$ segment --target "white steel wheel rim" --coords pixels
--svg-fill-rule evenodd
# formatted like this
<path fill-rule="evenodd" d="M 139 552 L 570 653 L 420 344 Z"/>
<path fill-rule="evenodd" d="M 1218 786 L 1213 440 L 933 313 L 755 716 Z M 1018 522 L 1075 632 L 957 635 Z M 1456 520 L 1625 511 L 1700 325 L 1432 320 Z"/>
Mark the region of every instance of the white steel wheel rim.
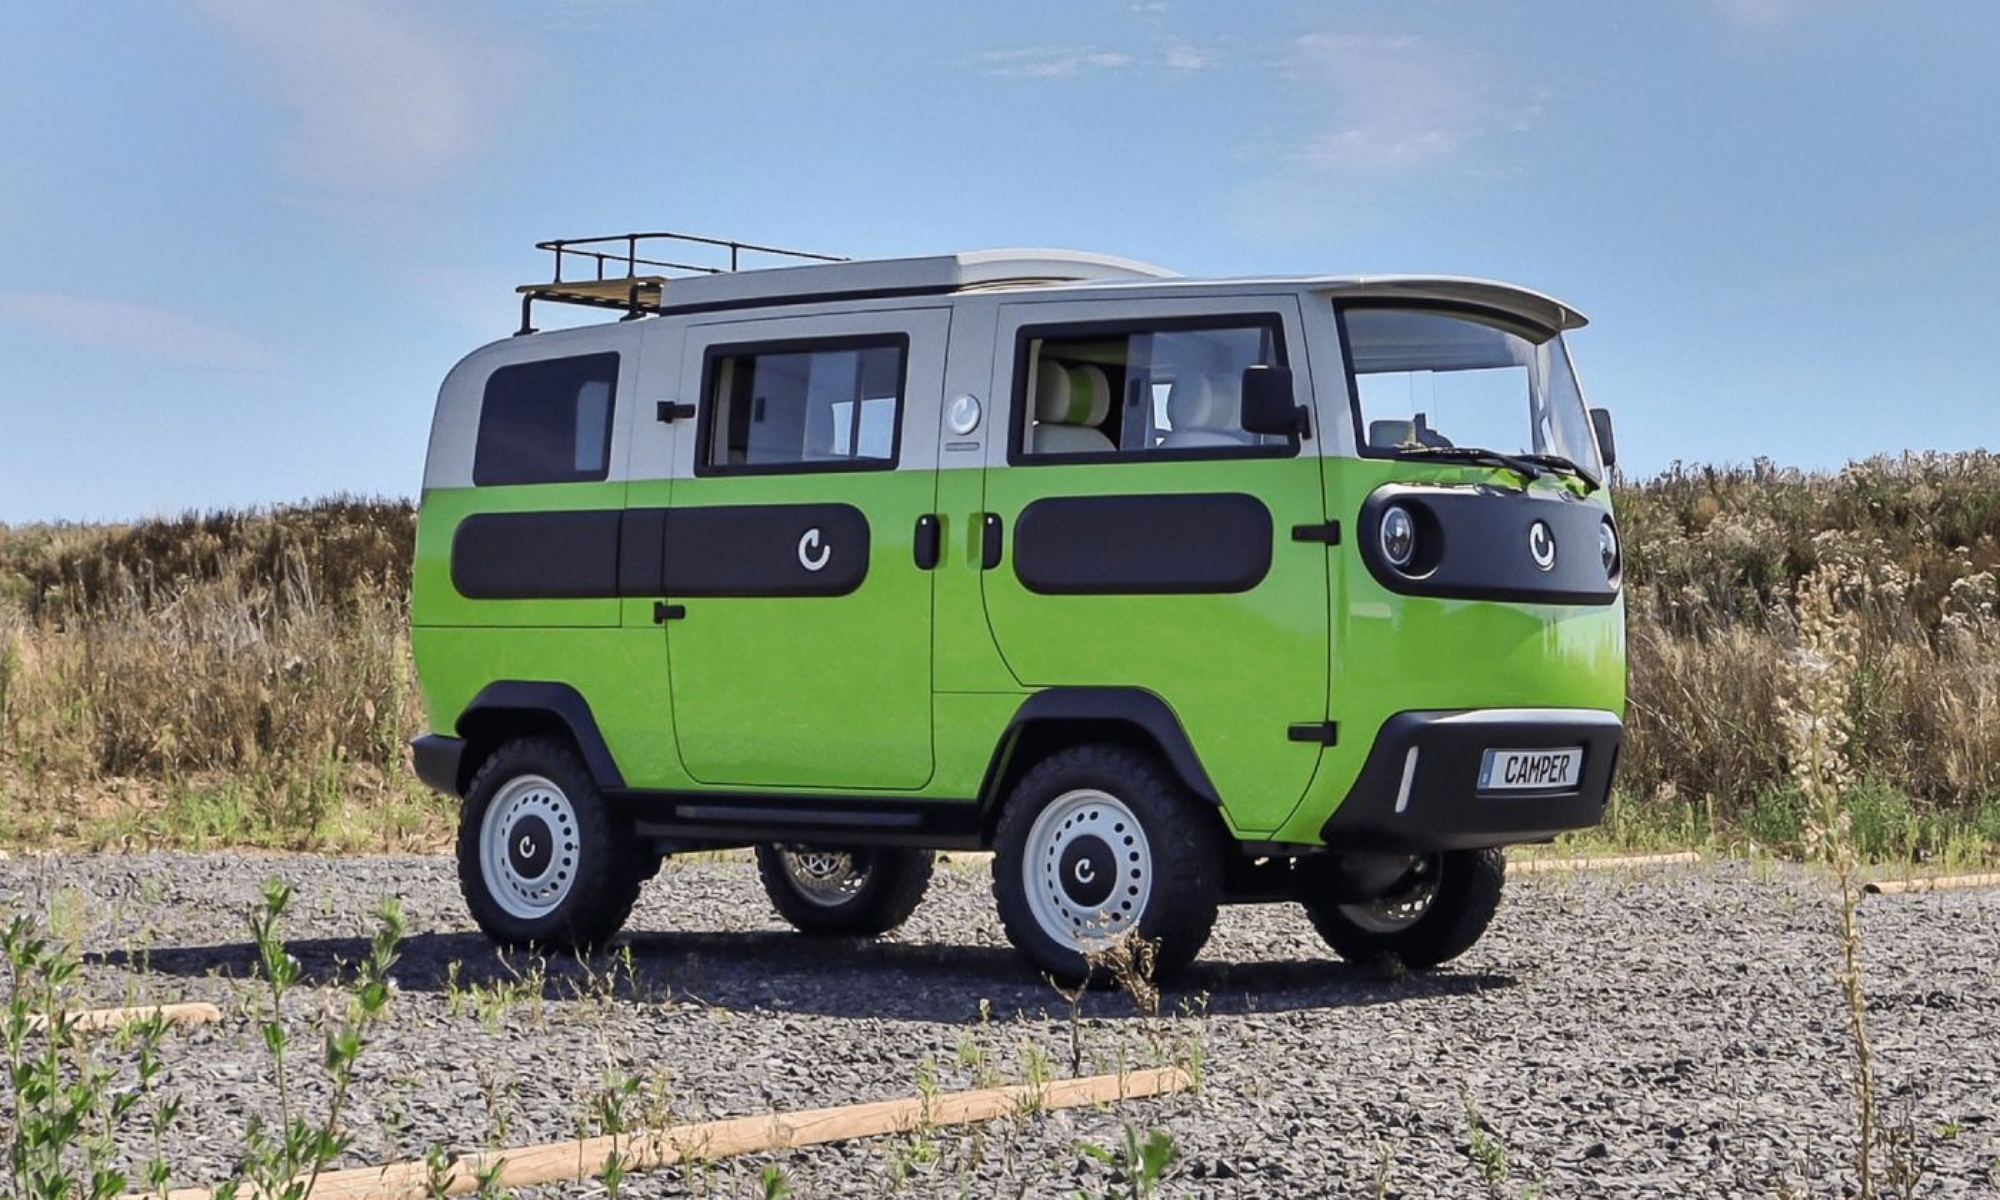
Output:
<path fill-rule="evenodd" d="M 560 786 L 540 775 L 525 775 L 509 780 L 487 806 L 480 833 L 481 858 L 489 895 L 510 916 L 528 921 L 545 917 L 563 902 L 574 885 L 580 853 L 577 814 Z M 545 855 L 546 861 L 539 870 L 523 866 L 523 860 Z M 533 854 L 521 853 L 532 842 Z M 542 837 L 549 839 L 546 848 L 538 844 Z"/>
<path fill-rule="evenodd" d="M 1414 870 L 1410 884 L 1398 893 L 1375 901 L 1342 905 L 1339 910 L 1351 922 L 1363 931 L 1374 934 L 1395 934 L 1405 931 L 1422 919 L 1435 901 L 1438 893 L 1440 869 L 1435 859 L 1423 859 Z"/>
<path fill-rule="evenodd" d="M 1059 796 L 1039 813 L 1028 833 L 1021 866 L 1029 909 L 1040 929 L 1064 948 L 1083 953 L 1102 949 L 1136 926 L 1150 898 L 1155 871 L 1149 843 L 1136 814 L 1121 800 L 1099 789 L 1076 789 Z M 1101 901 L 1090 903 L 1091 887 L 1078 896 L 1079 883 L 1096 884 L 1096 873 L 1105 869 L 1105 858 L 1115 862 L 1116 872 L 1111 888 Z M 1080 856 L 1078 850 L 1089 850 L 1086 839 L 1095 839 L 1109 854 Z M 1091 863 L 1086 880 L 1077 864 L 1087 859 Z"/>
<path fill-rule="evenodd" d="M 869 867 L 856 852 L 831 850 L 795 845 L 779 847 L 779 856 L 786 875 L 794 890 L 803 899 L 820 907 L 835 908 L 851 902 L 868 883 Z"/>

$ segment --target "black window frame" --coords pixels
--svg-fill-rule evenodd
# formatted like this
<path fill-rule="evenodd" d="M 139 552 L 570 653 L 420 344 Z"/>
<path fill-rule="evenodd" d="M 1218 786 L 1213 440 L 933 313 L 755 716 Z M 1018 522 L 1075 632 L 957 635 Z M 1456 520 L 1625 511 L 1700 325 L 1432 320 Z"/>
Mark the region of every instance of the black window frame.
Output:
<path fill-rule="evenodd" d="M 1248 444 L 1241 446 L 1196 447 L 1138 452 L 1033 452 L 1025 449 L 1030 420 L 1027 399 L 1028 364 L 1033 342 L 1052 338 L 1079 339 L 1112 335 L 1193 330 L 1260 329 L 1272 333 L 1278 366 L 1290 368 L 1291 358 L 1284 311 L 1266 310 L 1106 319 L 1024 325 L 1016 333 L 1010 404 L 1011 426 L 1005 459 L 1012 466 L 1086 465 L 1105 463 L 1152 463 L 1241 459 L 1272 459 L 1298 457 L 1304 441 L 1293 431 L 1282 444 Z"/>
<path fill-rule="evenodd" d="M 546 358 L 521 360 L 496 367 L 487 375 L 482 388 L 478 419 L 473 438 L 472 482 L 475 487 L 526 486 L 603 482 L 610 477 L 618 404 L 619 378 L 623 368 L 621 351 L 601 350 Z M 523 478 L 510 471 L 498 478 L 491 464 L 482 470 L 483 451 L 487 446 L 488 410 L 493 398 L 495 382 L 510 373 L 531 370 L 548 370 L 564 364 L 609 359 L 611 364 L 608 380 L 610 394 L 605 408 L 603 437 L 604 459 L 602 467 L 592 472 L 571 471 L 553 476 Z M 594 382 L 600 377 L 593 372 L 578 375 L 579 381 Z M 576 418 L 572 409 L 572 425 Z"/>
<path fill-rule="evenodd" d="M 769 475 L 824 474 L 895 470 L 899 467 L 909 395 L 911 336 L 906 330 L 885 332 L 708 344 L 704 348 L 693 468 L 696 477 L 724 477 Z M 717 405 L 715 393 L 719 360 L 726 358 L 892 348 L 899 353 L 896 411 L 889 458 L 856 457 L 770 464 L 715 464 L 710 462 Z"/>

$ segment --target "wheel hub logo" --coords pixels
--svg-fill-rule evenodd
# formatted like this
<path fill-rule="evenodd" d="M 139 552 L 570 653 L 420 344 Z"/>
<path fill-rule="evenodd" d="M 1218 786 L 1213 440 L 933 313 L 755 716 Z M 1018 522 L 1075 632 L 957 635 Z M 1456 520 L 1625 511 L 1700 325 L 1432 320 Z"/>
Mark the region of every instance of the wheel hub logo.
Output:
<path fill-rule="evenodd" d="M 1545 572 L 1552 570 L 1555 563 L 1557 549 L 1551 528 L 1544 521 L 1536 520 L 1530 527 L 1528 535 L 1528 547 L 1531 558 L 1538 569 Z"/>
<path fill-rule="evenodd" d="M 811 572 L 817 572 L 823 569 L 830 559 L 830 546 L 823 545 L 821 532 L 817 527 L 806 531 L 799 541 L 797 552 L 798 559 L 802 567 Z"/>

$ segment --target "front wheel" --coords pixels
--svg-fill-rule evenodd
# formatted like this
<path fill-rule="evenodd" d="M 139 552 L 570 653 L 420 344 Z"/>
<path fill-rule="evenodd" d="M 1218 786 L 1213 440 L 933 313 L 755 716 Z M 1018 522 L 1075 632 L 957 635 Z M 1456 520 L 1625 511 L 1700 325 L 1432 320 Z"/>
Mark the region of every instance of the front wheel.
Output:
<path fill-rule="evenodd" d="M 1215 814 L 1190 795 L 1153 755 L 1120 745 L 1088 745 L 1055 752 L 1031 769 L 1008 798 L 997 831 L 992 885 L 1003 925 L 1012 944 L 1061 984 L 1073 984 L 1094 974 L 1089 958 L 1133 932 L 1152 945 L 1154 974 L 1163 980 L 1181 971 L 1195 958 L 1211 932 L 1221 895 L 1222 833 Z"/>
<path fill-rule="evenodd" d="M 625 822 L 610 808 L 576 752 L 564 742 L 545 737 L 516 739 L 501 746 L 481 765 L 467 790 L 456 844 L 460 888 L 476 924 L 500 945 L 544 950 L 595 949 L 621 929 L 656 859 L 634 840 Z"/>
<path fill-rule="evenodd" d="M 1383 897 L 1367 902 L 1340 902 L 1307 894 L 1302 903 L 1322 939 L 1344 959 L 1360 963 L 1393 955 L 1411 969 L 1427 969 L 1453 959 L 1471 947 L 1485 931 L 1498 908 L 1506 865 L 1502 850 L 1494 849 L 1441 852 L 1419 857 L 1408 872 Z"/>
<path fill-rule="evenodd" d="M 765 890 L 779 914 L 801 932 L 809 934 L 871 936 L 883 934 L 902 924 L 919 904 L 933 872 L 934 854 L 925 850 L 883 848 L 842 850 L 804 845 L 760 845 L 755 849 L 759 872 Z"/>

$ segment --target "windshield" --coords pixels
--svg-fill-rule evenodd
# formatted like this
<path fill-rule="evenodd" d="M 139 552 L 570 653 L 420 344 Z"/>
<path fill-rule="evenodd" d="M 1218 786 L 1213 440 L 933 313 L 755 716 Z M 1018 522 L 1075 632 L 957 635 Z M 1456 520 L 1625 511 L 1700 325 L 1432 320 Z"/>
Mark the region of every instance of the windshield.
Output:
<path fill-rule="evenodd" d="M 1431 455 L 1469 447 L 1519 456 L 1554 456 L 1571 461 L 1595 481 L 1603 477 L 1590 422 L 1560 335 L 1550 336 L 1504 320 L 1426 310 L 1369 307 L 1346 309 L 1342 316 L 1353 371 L 1361 452 L 1372 456 Z"/>

